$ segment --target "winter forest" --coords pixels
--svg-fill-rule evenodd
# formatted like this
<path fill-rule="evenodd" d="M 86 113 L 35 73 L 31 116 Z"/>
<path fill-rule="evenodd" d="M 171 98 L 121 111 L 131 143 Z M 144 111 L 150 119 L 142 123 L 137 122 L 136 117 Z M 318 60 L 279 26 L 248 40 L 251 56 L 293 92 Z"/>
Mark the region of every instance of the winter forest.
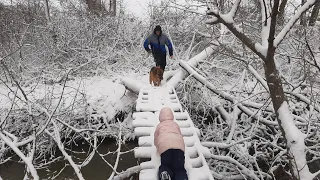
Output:
<path fill-rule="evenodd" d="M 134 157 L 134 150 L 139 146 L 132 123 L 140 86 L 149 85 L 149 71 L 155 64 L 152 56 L 143 49 L 143 42 L 156 25 L 161 25 L 163 30 L 173 42 L 173 59 L 168 58 L 162 83 L 170 82 L 176 90 L 180 103 L 189 114 L 195 126 L 200 129 L 201 145 L 210 149 L 210 156 L 206 160 L 214 179 L 254 179 L 305 180 L 320 179 L 320 0 L 177 0 L 147 1 L 141 17 L 129 11 L 124 0 L 0 0 L 0 179 L 92 179 L 139 180 L 140 163 L 147 160 Z"/>

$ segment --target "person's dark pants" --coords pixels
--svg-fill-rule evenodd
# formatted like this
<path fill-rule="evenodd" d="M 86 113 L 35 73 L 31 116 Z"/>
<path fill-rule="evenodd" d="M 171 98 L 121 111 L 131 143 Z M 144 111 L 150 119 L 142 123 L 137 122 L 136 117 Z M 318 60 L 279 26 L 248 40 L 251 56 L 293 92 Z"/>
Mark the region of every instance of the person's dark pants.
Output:
<path fill-rule="evenodd" d="M 160 177 L 160 176 L 163 171 L 167 171 L 171 178 L 171 180 L 188 180 L 187 172 L 186 171 L 184 167 L 185 161 L 185 156 L 183 151 L 179 149 L 169 149 L 161 154 L 161 165 L 160 165 L 158 174 L 159 180 L 161 180 Z"/>
<path fill-rule="evenodd" d="M 160 53 L 162 54 L 154 54 L 154 58 L 156 63 L 156 66 L 160 66 L 160 68 L 164 71 L 166 64 L 166 54 L 162 53 L 164 54 Z"/>

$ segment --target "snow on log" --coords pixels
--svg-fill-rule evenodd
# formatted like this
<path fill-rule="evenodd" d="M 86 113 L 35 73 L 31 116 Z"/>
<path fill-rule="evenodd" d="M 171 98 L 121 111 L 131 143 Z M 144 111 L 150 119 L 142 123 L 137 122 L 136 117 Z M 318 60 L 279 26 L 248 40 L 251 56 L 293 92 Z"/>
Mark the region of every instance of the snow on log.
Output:
<path fill-rule="evenodd" d="M 123 77 L 125 78 L 121 78 L 121 81 L 122 83 L 126 88 L 127 89 L 137 94 L 139 94 L 140 89 L 143 85 L 142 82 L 138 81 L 128 77 Z"/>
<path fill-rule="evenodd" d="M 188 64 L 192 66 L 197 66 L 198 63 L 206 59 L 207 58 L 218 49 L 218 45 L 216 44 L 208 47 L 200 53 L 192 58 L 188 61 Z M 189 73 L 185 70 L 181 68 L 167 83 L 169 85 L 174 86 L 172 87 L 177 87 L 178 84 L 187 77 Z"/>
<path fill-rule="evenodd" d="M 293 157 L 292 161 L 293 161 L 291 164 L 296 167 L 293 168 L 295 175 L 293 176 L 298 177 L 302 180 L 311 180 L 313 179 L 313 175 L 309 170 L 307 163 L 306 156 L 306 147 L 304 141 L 304 140 L 307 136 L 300 131 L 295 125 L 293 117 L 289 110 L 289 106 L 288 106 L 287 102 L 283 102 L 281 106 L 278 110 L 279 117 L 278 117 L 284 130 L 287 142 L 287 146 L 289 149 L 289 154 Z"/>

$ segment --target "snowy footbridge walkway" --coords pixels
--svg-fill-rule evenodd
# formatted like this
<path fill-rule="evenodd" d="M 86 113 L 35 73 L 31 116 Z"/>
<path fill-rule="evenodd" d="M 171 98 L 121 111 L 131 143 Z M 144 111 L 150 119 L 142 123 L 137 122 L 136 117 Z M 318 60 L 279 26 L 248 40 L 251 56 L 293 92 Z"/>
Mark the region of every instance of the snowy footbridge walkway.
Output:
<path fill-rule="evenodd" d="M 154 132 L 159 121 L 159 112 L 161 108 L 165 106 L 170 107 L 174 111 L 175 121 L 179 126 L 183 135 L 186 147 L 185 157 L 185 166 L 188 173 L 189 180 L 214 180 L 211 174 L 205 158 L 209 156 L 210 152 L 208 148 L 204 147 L 200 144 L 199 136 L 200 132 L 199 129 L 195 128 L 193 123 L 189 116 L 188 112 L 182 110 L 182 107 L 179 101 L 174 88 L 173 87 L 165 85 L 161 87 L 157 87 L 145 86 L 140 89 L 139 95 L 136 106 L 136 111 L 133 115 L 133 126 L 135 129 L 135 135 L 139 137 L 139 146 L 135 151 L 135 158 L 151 158 L 151 161 L 144 162 L 140 165 L 142 169 L 139 176 L 139 180 L 154 180 L 157 176 L 158 168 L 160 164 L 160 157 L 154 145 Z"/>

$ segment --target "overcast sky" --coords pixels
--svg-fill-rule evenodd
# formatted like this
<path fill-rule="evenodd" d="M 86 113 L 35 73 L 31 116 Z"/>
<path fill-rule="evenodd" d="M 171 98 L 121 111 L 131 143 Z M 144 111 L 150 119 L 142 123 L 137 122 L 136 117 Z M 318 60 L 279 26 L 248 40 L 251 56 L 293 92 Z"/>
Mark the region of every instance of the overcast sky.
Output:
<path fill-rule="evenodd" d="M 128 12 L 135 14 L 137 16 L 142 17 L 146 17 L 148 13 L 148 3 L 152 1 L 150 0 L 124 0 L 124 6 Z"/>
<path fill-rule="evenodd" d="M 148 8 L 148 3 L 152 1 L 150 0 L 124 0 L 124 6 L 127 11 L 136 15 L 136 16 L 143 17 L 147 16 Z M 11 0 L 0 0 L 0 2 L 4 3 L 5 4 L 10 4 Z M 48 0 L 52 3 L 53 3 L 57 0 Z M 12 1 L 15 2 L 15 0 Z"/>

